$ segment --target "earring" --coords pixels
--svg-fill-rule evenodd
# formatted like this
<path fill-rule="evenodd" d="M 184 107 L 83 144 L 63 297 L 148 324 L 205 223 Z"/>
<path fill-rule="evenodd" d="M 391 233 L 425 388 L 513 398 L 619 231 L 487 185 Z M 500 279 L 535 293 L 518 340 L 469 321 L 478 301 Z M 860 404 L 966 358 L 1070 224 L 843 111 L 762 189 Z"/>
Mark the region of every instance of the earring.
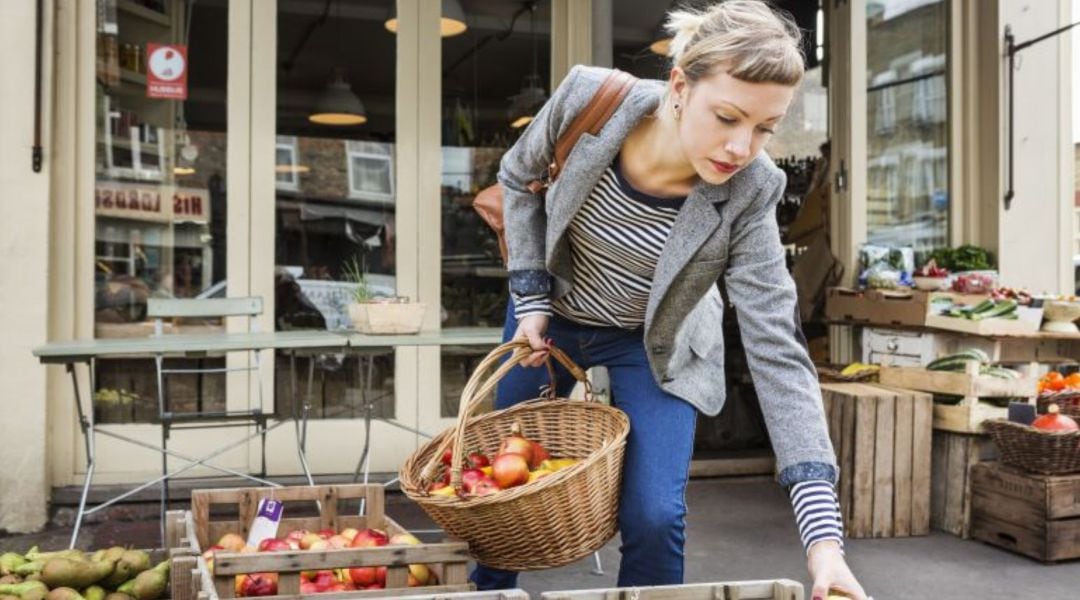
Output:
<path fill-rule="evenodd" d="M 680 119 L 680 104 L 676 102 L 673 106 L 673 112 L 676 120 Z"/>

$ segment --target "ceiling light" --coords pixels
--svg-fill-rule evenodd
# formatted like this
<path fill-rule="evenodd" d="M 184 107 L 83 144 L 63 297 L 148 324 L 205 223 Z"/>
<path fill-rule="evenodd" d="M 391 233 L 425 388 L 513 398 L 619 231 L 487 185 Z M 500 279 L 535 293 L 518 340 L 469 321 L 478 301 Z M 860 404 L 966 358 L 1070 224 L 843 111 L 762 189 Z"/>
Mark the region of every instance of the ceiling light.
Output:
<path fill-rule="evenodd" d="M 362 102 L 351 89 L 350 85 L 345 81 L 343 69 L 339 68 L 335 70 L 335 78 L 323 92 L 316 105 L 314 112 L 309 115 L 309 120 L 314 123 L 325 125 L 340 126 L 360 125 L 367 121 L 366 111 Z"/>
<path fill-rule="evenodd" d="M 458 0 L 442 0 L 442 9 L 440 21 L 440 31 L 441 37 L 450 37 L 458 35 L 466 31 L 467 27 L 465 17 L 465 13 Z M 392 33 L 396 33 L 398 28 L 398 22 L 396 16 L 396 10 L 392 8 L 391 13 L 385 23 L 385 28 Z"/>

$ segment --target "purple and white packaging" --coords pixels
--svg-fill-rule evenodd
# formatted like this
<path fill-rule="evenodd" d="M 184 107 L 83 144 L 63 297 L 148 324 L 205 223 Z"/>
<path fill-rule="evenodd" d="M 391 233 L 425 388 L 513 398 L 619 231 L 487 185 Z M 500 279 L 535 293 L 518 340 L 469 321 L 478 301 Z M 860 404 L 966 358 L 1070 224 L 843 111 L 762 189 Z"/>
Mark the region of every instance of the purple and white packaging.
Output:
<path fill-rule="evenodd" d="M 251 525 L 247 545 L 257 548 L 263 540 L 276 537 L 278 528 L 283 515 L 283 503 L 272 499 L 260 499 L 257 514 Z"/>

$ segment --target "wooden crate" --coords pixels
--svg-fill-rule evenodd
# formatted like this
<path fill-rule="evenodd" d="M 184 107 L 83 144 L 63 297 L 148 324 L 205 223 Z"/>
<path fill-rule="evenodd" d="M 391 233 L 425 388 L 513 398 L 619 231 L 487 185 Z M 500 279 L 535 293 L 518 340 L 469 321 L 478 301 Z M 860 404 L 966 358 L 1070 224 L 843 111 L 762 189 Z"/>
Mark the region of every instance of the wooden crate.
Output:
<path fill-rule="evenodd" d="M 300 597 L 300 575 L 301 571 L 359 567 L 387 566 L 386 589 L 330 594 L 337 600 L 346 598 L 397 597 L 471 591 L 475 588 L 467 579 L 468 544 L 456 541 L 415 545 L 311 551 L 256 553 L 215 553 L 213 575 L 200 555 L 198 559 L 197 597 L 216 600 L 235 597 L 235 575 L 268 572 L 278 573 L 278 595 L 263 597 L 272 600 Z M 385 513 L 384 486 L 354 484 L 273 488 L 265 487 L 193 491 L 189 534 L 192 547 L 206 548 L 225 533 L 234 532 L 246 538 L 260 499 L 271 498 L 285 503 L 285 516 L 278 527 L 281 534 L 300 528 L 316 531 L 325 527 L 339 531 L 344 528 L 379 528 L 391 535 L 408 532 Z M 426 564 L 437 576 L 439 585 L 407 588 L 408 564 Z M 226 520 L 210 520 L 213 505 L 231 507 L 239 517 Z M 345 514 L 341 502 L 365 500 L 365 515 Z M 288 517 L 298 507 L 318 514 L 310 517 Z"/>
<path fill-rule="evenodd" d="M 482 591 L 451 593 L 442 593 L 399 597 L 398 600 L 529 600 L 530 596 L 524 590 L 518 589 L 510 590 Z M 335 595 L 335 600 L 341 596 Z"/>
<path fill-rule="evenodd" d="M 761 600 L 804 600 L 804 589 L 801 583 L 785 579 L 771 580 L 692 584 L 646 587 L 559 591 L 541 593 L 541 600 L 621 600 L 629 598 L 640 600 L 712 600 L 716 599 Z"/>
<path fill-rule="evenodd" d="M 994 460 L 998 453 L 989 436 L 936 430 L 933 432 L 931 496 L 931 526 L 935 529 L 947 532 L 965 539 L 970 538 L 971 496 L 971 468 L 981 462 Z"/>
<path fill-rule="evenodd" d="M 930 523 L 930 451 L 932 402 L 929 394 L 866 384 L 821 384 L 822 396 L 830 433 L 840 471 L 838 491 L 846 536 L 853 538 L 920 536 L 928 534 Z"/>
<path fill-rule="evenodd" d="M 961 396 L 962 400 L 956 405 L 934 404 L 933 425 L 935 429 L 960 433 L 979 433 L 983 420 L 1007 417 L 1007 409 L 986 404 L 979 398 L 1024 398 L 1033 403 L 1037 392 L 1037 380 L 1031 377 L 1009 380 L 978 374 L 978 365 L 974 362 L 969 362 L 965 373 L 934 371 L 921 368 L 903 367 L 882 367 L 879 373 L 880 383 L 884 385 L 933 393 Z"/>
<path fill-rule="evenodd" d="M 971 537 L 1045 562 L 1080 558 L 1080 474 L 1057 476 L 1030 474 L 1018 469 L 997 463 L 986 463 L 973 466 L 971 471 L 972 487 L 972 514 Z"/>

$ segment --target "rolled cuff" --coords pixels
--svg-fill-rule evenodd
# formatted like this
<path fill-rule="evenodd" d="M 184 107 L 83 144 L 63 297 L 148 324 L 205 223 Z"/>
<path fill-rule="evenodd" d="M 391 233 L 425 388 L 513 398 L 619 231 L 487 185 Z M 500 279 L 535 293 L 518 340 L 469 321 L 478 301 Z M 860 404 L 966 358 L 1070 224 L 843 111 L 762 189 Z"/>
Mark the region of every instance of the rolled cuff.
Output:
<path fill-rule="evenodd" d="M 815 462 L 802 462 L 783 468 L 778 477 L 778 481 L 781 486 L 786 488 L 804 481 L 815 480 L 826 480 L 834 485 L 837 483 L 838 473 L 837 467 L 829 463 Z"/>
<path fill-rule="evenodd" d="M 510 291 L 519 296 L 525 296 L 548 295 L 551 291 L 551 276 L 547 271 L 541 270 L 512 270 L 508 272 Z"/>

